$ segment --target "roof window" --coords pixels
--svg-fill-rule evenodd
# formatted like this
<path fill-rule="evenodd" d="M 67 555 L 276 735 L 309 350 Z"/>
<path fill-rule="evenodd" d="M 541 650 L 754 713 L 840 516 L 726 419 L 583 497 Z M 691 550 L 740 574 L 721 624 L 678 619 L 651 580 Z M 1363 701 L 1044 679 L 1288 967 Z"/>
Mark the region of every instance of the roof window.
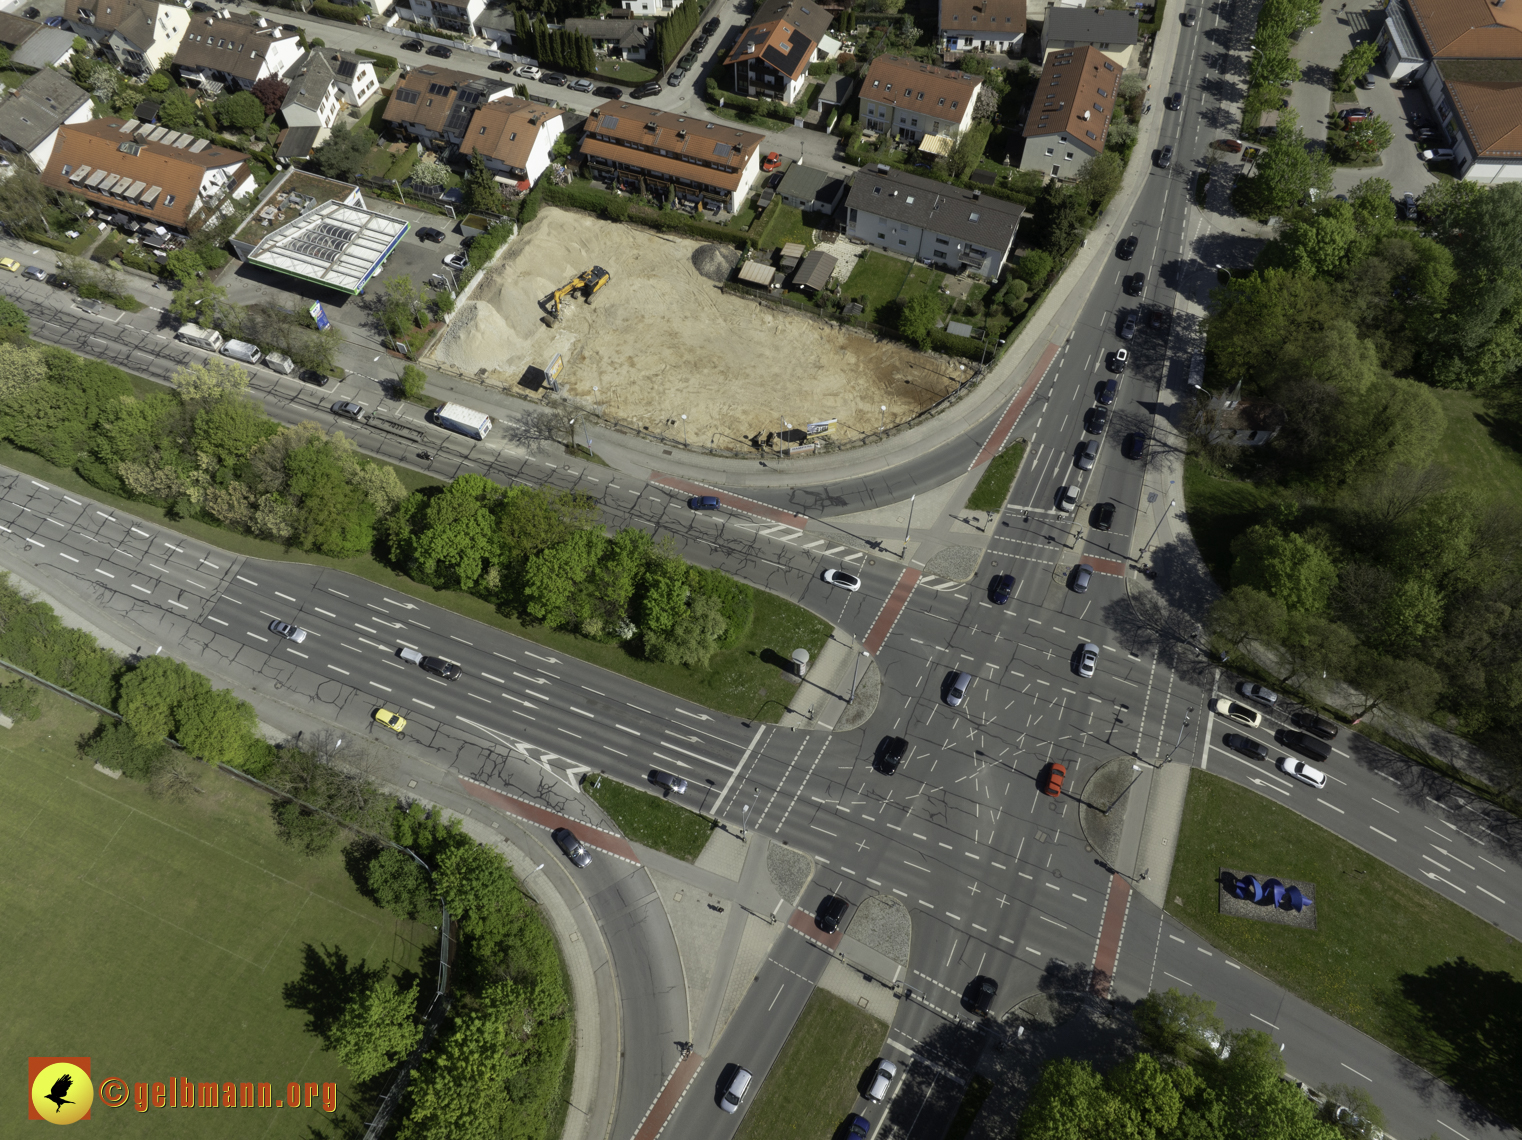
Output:
<path fill-rule="evenodd" d="M 980 221 L 980 215 L 978 211 L 974 211 L 969 213 L 969 220 L 974 223 Z"/>

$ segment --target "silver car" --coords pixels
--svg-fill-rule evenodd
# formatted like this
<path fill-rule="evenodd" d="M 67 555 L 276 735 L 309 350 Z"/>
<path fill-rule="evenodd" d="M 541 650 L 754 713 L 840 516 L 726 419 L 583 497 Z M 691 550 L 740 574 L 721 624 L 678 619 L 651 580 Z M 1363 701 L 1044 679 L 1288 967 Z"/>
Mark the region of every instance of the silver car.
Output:
<path fill-rule="evenodd" d="M 666 789 L 671 793 L 680 795 L 686 793 L 688 784 L 686 779 L 676 775 L 659 770 L 654 770 L 652 774 L 653 781 L 658 785 Z"/>
<path fill-rule="evenodd" d="M 866 1093 L 866 1098 L 876 1103 L 882 1103 L 885 1099 L 897 1071 L 895 1064 L 885 1059 L 879 1058 L 876 1062 L 872 1074 L 869 1087 Z"/>
<path fill-rule="evenodd" d="M 1086 678 L 1092 678 L 1095 673 L 1099 650 L 1098 644 L 1086 643 L 1081 647 L 1078 668 L 1079 676 Z"/>
<path fill-rule="evenodd" d="M 583 868 L 590 864 L 592 858 L 586 848 L 568 828 L 558 828 L 552 832 L 552 839 L 576 867 Z"/>
<path fill-rule="evenodd" d="M 1099 444 L 1098 440 L 1091 439 L 1080 445 L 1075 456 L 1075 464 L 1081 470 L 1089 470 L 1093 468 L 1099 453 Z"/>
<path fill-rule="evenodd" d="M 1080 593 L 1087 592 L 1094 570 L 1093 566 L 1088 564 L 1080 564 L 1075 568 L 1071 581 L 1071 590 Z"/>
<path fill-rule="evenodd" d="M 299 644 L 303 643 L 307 636 L 307 631 L 293 624 L 277 620 L 271 622 L 268 628 L 272 632 L 286 639 Z"/>
<path fill-rule="evenodd" d="M 948 705 L 954 707 L 958 706 L 962 703 L 973 680 L 972 674 L 965 672 L 958 672 L 951 679 L 945 699 Z"/>
<path fill-rule="evenodd" d="M 1072 512 L 1079 500 L 1079 488 L 1073 485 L 1069 485 L 1062 488 L 1059 494 L 1057 505 L 1059 510 L 1065 512 Z"/>

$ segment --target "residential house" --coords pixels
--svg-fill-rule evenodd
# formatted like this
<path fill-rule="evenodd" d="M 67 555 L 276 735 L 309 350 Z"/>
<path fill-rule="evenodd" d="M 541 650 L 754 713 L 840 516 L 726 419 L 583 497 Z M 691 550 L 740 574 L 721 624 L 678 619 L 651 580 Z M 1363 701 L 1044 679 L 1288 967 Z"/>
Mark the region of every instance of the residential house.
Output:
<path fill-rule="evenodd" d="M 474 112 L 480 105 L 512 96 L 513 86 L 501 82 L 443 68 L 426 65 L 414 67 L 394 88 L 382 117 L 384 121 L 398 124 L 426 145 L 441 149 L 448 143 L 460 148 Z"/>
<path fill-rule="evenodd" d="M 977 189 L 965 189 L 890 169 L 886 171 L 864 169 L 854 174 L 847 200 L 846 235 L 864 243 L 929 264 L 939 264 L 954 272 L 967 271 L 992 281 L 999 276 L 1011 249 L 1024 208 L 1016 204 L 985 196 Z"/>
<path fill-rule="evenodd" d="M 245 155 L 161 126 L 150 127 L 133 120 L 112 117 L 61 126 L 41 181 L 53 189 L 82 197 L 101 210 L 112 211 L 184 232 L 194 232 L 213 220 L 229 202 L 255 190 L 256 183 Z"/>
<path fill-rule="evenodd" d="M 848 183 L 844 177 L 815 167 L 806 166 L 801 162 L 793 162 L 784 173 L 777 190 L 784 203 L 800 210 L 829 216 L 834 214 L 844 196 Z"/>
<path fill-rule="evenodd" d="M 182 81 L 199 87 L 208 94 L 251 89 L 260 80 L 270 77 L 281 78 L 292 69 L 303 54 L 298 33 L 288 31 L 264 18 L 207 16 L 195 18 L 173 59 Z"/>
<path fill-rule="evenodd" d="M 1202 413 L 1209 443 L 1239 446 L 1261 446 L 1267 444 L 1279 433 L 1286 419 L 1283 409 L 1276 404 L 1252 398 L 1243 398 L 1240 382 L 1231 389 L 1211 399 Z"/>
<path fill-rule="evenodd" d="M 12 64 L 28 69 L 35 70 L 50 67 L 63 67 L 69 62 L 74 50 L 74 33 L 61 28 L 41 27 L 11 53 Z"/>
<path fill-rule="evenodd" d="M 284 120 L 290 128 L 315 126 L 320 129 L 316 140 L 320 143 L 347 107 L 360 106 L 380 89 L 371 60 L 327 47 L 309 51 L 286 78 L 290 88 L 280 111 Z"/>
<path fill-rule="evenodd" d="M 64 126 L 89 121 L 94 113 L 90 96 L 59 72 L 44 69 L 31 76 L 23 85 L 0 104 L 0 147 L 11 153 L 26 154 L 39 171 L 45 168 L 55 146 L 59 130 Z"/>
<path fill-rule="evenodd" d="M 1087 46 L 1048 54 L 1023 131 L 1025 144 L 1020 167 L 1061 178 L 1073 178 L 1084 162 L 1102 152 L 1114 107 L 1117 88 L 1123 69 L 1099 49 Z"/>
<path fill-rule="evenodd" d="M 595 54 L 633 61 L 653 59 L 655 46 L 653 27 L 648 21 L 603 18 L 595 19 L 568 18 L 564 22 L 564 29 L 592 38 Z"/>
<path fill-rule="evenodd" d="M 129 75 L 145 75 L 155 70 L 161 60 L 176 53 L 189 26 L 191 17 L 188 9 L 178 3 L 157 3 L 150 0 L 84 0 L 66 8 L 66 16 L 73 31 L 95 45 L 110 62 Z"/>
<path fill-rule="evenodd" d="M 661 16 L 671 14 L 678 5 L 679 0 L 620 0 L 621 9 L 642 16 Z"/>
<path fill-rule="evenodd" d="M 1005 53 L 1018 50 L 1022 44 L 1026 28 L 1026 0 L 939 0 L 938 29 L 947 52 L 964 52 L 968 51 Z"/>
<path fill-rule="evenodd" d="M 1134 9 L 1108 9 L 1063 7 L 1049 4 L 1046 10 L 1042 36 L 1042 51 L 1044 59 L 1053 53 L 1087 46 L 1095 48 L 1123 68 L 1131 67 L 1136 61 L 1139 49 L 1138 19 Z"/>
<path fill-rule="evenodd" d="M 808 64 L 831 59 L 840 52 L 840 42 L 828 33 L 833 14 L 814 0 L 765 0 L 755 10 L 749 22 L 724 59 L 723 66 L 730 68 L 732 90 L 741 95 L 770 98 L 787 103 L 795 103 L 808 87 Z"/>
<path fill-rule="evenodd" d="M 712 210 L 739 211 L 759 173 L 759 159 L 766 139 L 763 134 L 741 130 L 728 123 L 715 123 L 614 99 L 595 108 L 586 119 L 580 149 L 592 173 L 603 172 L 623 186 L 663 199 L 674 194 L 680 204 Z"/>
<path fill-rule="evenodd" d="M 486 166 L 505 182 L 533 184 L 550 164 L 550 152 L 564 128 L 564 118 L 560 109 L 518 98 L 503 98 L 477 106 L 460 148 L 463 153 L 480 154 Z"/>
<path fill-rule="evenodd" d="M 410 18 L 413 22 L 439 28 L 469 36 L 478 34 L 477 22 L 485 16 L 487 5 L 485 0 L 466 0 L 459 4 L 443 2 L 443 0 L 399 0 L 394 11 L 405 20 Z"/>
<path fill-rule="evenodd" d="M 910 58 L 883 55 L 873 59 L 862 85 L 860 95 L 860 120 L 868 129 L 891 133 L 900 140 L 917 142 L 926 135 L 951 136 L 969 130 L 982 81 L 978 75 L 931 66 Z"/>
<path fill-rule="evenodd" d="M 0 45 L 13 51 L 35 34 L 44 28 L 39 21 L 28 19 L 10 12 L 0 12 Z"/>

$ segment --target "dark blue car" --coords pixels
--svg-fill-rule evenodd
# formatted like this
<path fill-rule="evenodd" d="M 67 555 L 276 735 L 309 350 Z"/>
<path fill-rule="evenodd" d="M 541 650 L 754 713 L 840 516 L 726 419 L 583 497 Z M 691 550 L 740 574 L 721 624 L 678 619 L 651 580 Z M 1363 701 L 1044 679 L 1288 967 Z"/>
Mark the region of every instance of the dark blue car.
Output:
<path fill-rule="evenodd" d="M 688 507 L 693 510 L 717 510 L 722 503 L 717 496 L 697 496 L 689 498 Z"/>
<path fill-rule="evenodd" d="M 865 1138 L 870 1135 L 871 1127 L 870 1122 L 864 1117 L 853 1113 L 847 1119 L 847 1134 L 848 1140 L 856 1140 Z"/>
<path fill-rule="evenodd" d="M 1013 575 L 1005 574 L 994 577 L 991 587 L 991 599 L 995 605 L 1004 605 L 1008 603 L 1014 590 L 1016 581 Z"/>

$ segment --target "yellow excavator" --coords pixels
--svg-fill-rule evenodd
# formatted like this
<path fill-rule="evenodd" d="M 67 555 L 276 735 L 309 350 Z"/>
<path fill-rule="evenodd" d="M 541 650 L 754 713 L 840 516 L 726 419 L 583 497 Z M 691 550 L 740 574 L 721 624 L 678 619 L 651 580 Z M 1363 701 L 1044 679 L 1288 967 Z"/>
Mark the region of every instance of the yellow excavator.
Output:
<path fill-rule="evenodd" d="M 564 286 L 554 291 L 541 302 L 548 312 L 550 324 L 556 322 L 562 314 L 562 303 L 580 291 L 585 301 L 589 304 L 597 292 L 610 281 L 610 274 L 599 265 L 579 274 Z"/>

